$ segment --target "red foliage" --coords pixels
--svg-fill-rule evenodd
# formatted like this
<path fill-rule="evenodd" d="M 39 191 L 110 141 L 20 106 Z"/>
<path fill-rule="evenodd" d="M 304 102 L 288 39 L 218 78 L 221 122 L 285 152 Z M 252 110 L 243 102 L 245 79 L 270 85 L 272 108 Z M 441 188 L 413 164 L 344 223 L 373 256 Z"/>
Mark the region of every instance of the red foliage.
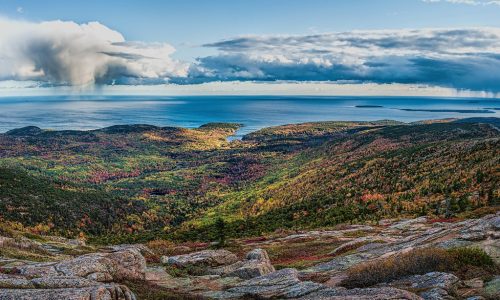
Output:
<path fill-rule="evenodd" d="M 435 218 L 437 219 L 432 219 L 427 222 L 430 223 L 432 224 L 435 223 L 454 223 L 460 221 L 458 218 Z"/>

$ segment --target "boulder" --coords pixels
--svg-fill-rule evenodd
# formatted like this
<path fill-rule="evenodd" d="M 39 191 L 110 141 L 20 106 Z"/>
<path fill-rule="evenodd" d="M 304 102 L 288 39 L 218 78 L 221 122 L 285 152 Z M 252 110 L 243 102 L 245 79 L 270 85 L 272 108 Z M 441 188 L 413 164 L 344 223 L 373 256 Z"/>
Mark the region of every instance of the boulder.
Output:
<path fill-rule="evenodd" d="M 0 289 L 4 289 L 23 288 L 33 288 L 35 287 L 33 283 L 28 279 L 24 277 L 17 275 L 4 274 L 0 274 Z"/>
<path fill-rule="evenodd" d="M 463 247 L 468 247 L 474 244 L 473 243 L 473 242 L 460 239 L 456 238 L 453 238 L 451 239 L 436 243 L 435 246 L 439 248 L 448 249 Z"/>
<path fill-rule="evenodd" d="M 94 253 L 80 256 L 59 262 L 27 264 L 13 268 L 18 274 L 29 278 L 42 277 L 69 276 L 78 277 L 84 277 L 93 280 L 103 282 L 117 281 L 125 279 L 132 280 L 143 280 L 145 276 L 146 262 L 144 258 L 137 249 L 127 249 L 125 250 L 107 253 Z"/>
<path fill-rule="evenodd" d="M 463 281 L 463 283 L 466 287 L 471 288 L 477 289 L 478 288 L 483 288 L 484 284 L 483 280 L 479 278 L 476 278 L 472 279 Z"/>
<path fill-rule="evenodd" d="M 390 288 L 387 287 L 383 288 L 376 288 L 354 289 L 346 290 L 348 289 L 329 288 L 320 290 L 300 298 L 298 299 L 307 300 L 384 300 L 388 299 L 401 300 L 421 300 L 422 298 L 411 292 L 395 288 Z"/>
<path fill-rule="evenodd" d="M 423 299 L 410 292 L 390 287 L 380 288 L 356 289 L 349 290 L 341 287 L 329 288 L 321 284 L 309 281 L 300 281 L 298 277 L 298 272 L 294 269 L 284 269 L 262 276 L 258 277 L 239 283 L 233 287 L 221 292 L 215 292 L 205 293 L 205 296 L 216 299 L 301 299 L 305 300 L 322 299 L 329 299 L 343 300 L 348 299 L 353 300 L 362 299 L 366 300 L 377 299 L 398 299 L 419 300 Z"/>
<path fill-rule="evenodd" d="M 114 281 L 129 280 L 144 280 L 145 278 L 146 262 L 145 258 L 141 255 L 140 249 L 136 248 L 129 248 L 122 251 L 113 252 L 107 255 L 107 257 L 112 263 L 113 272 L 112 276 Z"/>
<path fill-rule="evenodd" d="M 85 277 L 97 281 L 105 282 L 112 281 L 117 281 L 126 279 L 131 280 L 143 280 L 145 277 L 146 262 L 144 258 L 137 249 L 131 248 L 125 250 L 108 253 L 95 253 L 81 256 L 68 260 L 60 262 L 54 266 L 57 271 L 63 275 L 70 276 Z"/>
<path fill-rule="evenodd" d="M 238 260 L 236 255 L 226 250 L 221 249 L 219 250 L 206 250 L 183 255 L 174 256 L 170 257 L 162 257 L 161 260 L 164 264 L 170 265 L 179 268 L 192 268 L 192 267 L 204 269 L 229 265 L 237 262 Z"/>
<path fill-rule="evenodd" d="M 470 225 L 465 227 L 461 230 L 459 238 L 463 240 L 472 241 L 481 241 L 486 239 L 490 236 L 495 237 L 497 236 L 496 231 L 500 231 L 500 215 L 489 215 L 479 219 L 470 221 Z"/>
<path fill-rule="evenodd" d="M 58 276 L 52 277 L 41 277 L 30 279 L 18 275 L 4 274 L 0 274 L 0 288 L 5 289 L 49 289 L 70 288 L 74 288 L 87 287 L 99 285 L 99 283 L 94 281 L 79 277 Z"/>
<path fill-rule="evenodd" d="M 31 282 L 35 288 L 42 289 L 51 289 L 72 288 L 79 288 L 95 286 L 98 284 L 97 282 L 87 279 L 79 277 L 63 276 L 58 276 L 54 277 L 45 277 L 35 278 L 31 280 Z"/>
<path fill-rule="evenodd" d="M 352 266 L 365 261 L 373 257 L 370 253 L 356 253 L 348 255 L 335 257 L 335 258 L 327 262 L 318 264 L 303 271 L 304 273 L 313 272 L 323 272 L 338 271 L 342 271 L 347 269 Z"/>
<path fill-rule="evenodd" d="M 388 285 L 402 287 L 408 287 L 414 289 L 426 289 L 438 287 L 438 288 L 442 288 L 448 291 L 452 290 L 456 287 L 459 282 L 459 278 L 452 274 L 440 272 L 432 272 L 422 275 L 415 275 L 409 276 L 392 282 Z"/>
<path fill-rule="evenodd" d="M 295 286 L 302 282 L 298 279 L 298 272 L 294 269 L 283 269 L 263 276 L 250 279 L 242 282 L 233 287 L 221 292 L 209 293 L 207 296 L 218 299 L 237 299 L 245 297 L 249 297 L 262 298 L 266 299 L 283 297 L 285 294 L 293 289 L 298 288 Z"/>
<path fill-rule="evenodd" d="M 488 233 L 486 232 L 476 231 L 472 231 L 470 232 L 466 232 L 461 234 L 459 238 L 466 241 L 481 241 L 487 239 L 488 235 Z"/>
<path fill-rule="evenodd" d="M 414 230 L 419 228 L 428 221 L 427 217 L 423 216 L 425 217 L 421 217 L 413 219 L 408 219 L 402 220 L 393 224 L 389 226 L 390 229 L 401 230 Z"/>
<path fill-rule="evenodd" d="M 57 276 L 61 274 L 55 269 L 55 262 L 51 262 L 50 263 L 46 263 L 24 264 L 13 268 L 15 272 L 23 276 L 30 278 L 38 277 L 53 276 Z"/>
<path fill-rule="evenodd" d="M 236 255 L 226 250 L 206 250 L 189 254 L 174 256 L 170 257 L 164 256 L 160 259 L 163 264 L 174 266 L 183 269 L 187 269 L 190 274 L 195 275 L 218 275 L 226 277 L 238 277 L 244 279 L 248 279 L 264 275 L 275 271 L 273 266 L 266 251 L 262 249 L 255 249 L 247 253 L 245 260 L 239 262 Z"/>
<path fill-rule="evenodd" d="M 274 267 L 272 265 L 268 255 L 266 251 L 262 249 L 255 249 L 246 254 L 246 260 L 237 262 L 228 266 L 225 266 L 207 271 L 210 273 L 227 277 L 238 277 L 244 279 L 248 279 L 260 276 L 271 273 L 275 271 Z"/>
<path fill-rule="evenodd" d="M 118 252 L 126 250 L 134 250 L 138 251 L 142 255 L 152 255 L 153 253 L 146 245 L 142 244 L 122 244 L 118 245 L 114 245 L 110 246 L 104 248 L 104 250 L 109 250 L 112 252 Z"/>
<path fill-rule="evenodd" d="M 293 285 L 286 290 L 283 294 L 283 298 L 291 299 L 296 298 L 300 298 L 315 292 L 316 292 L 326 288 L 322 285 L 314 282 L 308 281 L 304 281 L 306 282 L 301 282 Z"/>
<path fill-rule="evenodd" d="M 485 294 L 493 298 L 495 297 L 500 298 L 500 276 L 495 276 L 493 279 L 485 284 L 484 289 Z"/>
<path fill-rule="evenodd" d="M 428 300 L 455 300 L 455 297 L 450 296 L 447 291 L 441 288 L 436 287 L 420 293 L 420 295 L 423 299 Z"/>
<path fill-rule="evenodd" d="M 105 282 L 113 280 L 114 269 L 113 268 L 113 262 L 102 253 L 94 253 L 90 254 L 84 255 L 57 263 L 54 267 L 56 271 L 65 276 L 88 277 L 93 280 Z"/>
<path fill-rule="evenodd" d="M 460 282 L 459 278 L 452 274 L 440 272 L 431 272 L 423 275 L 414 275 L 410 276 L 390 282 L 388 285 L 394 287 L 405 289 L 417 290 L 421 291 L 420 296 L 425 299 L 454 299 L 448 294 L 454 293 L 457 287 Z"/>
<path fill-rule="evenodd" d="M 94 286 L 77 288 L 38 289 L 0 289 L 0 300 L 50 300 L 54 299 L 77 300 L 135 300 L 136 298 L 134 294 L 124 285 L 112 284 L 103 284 Z"/>

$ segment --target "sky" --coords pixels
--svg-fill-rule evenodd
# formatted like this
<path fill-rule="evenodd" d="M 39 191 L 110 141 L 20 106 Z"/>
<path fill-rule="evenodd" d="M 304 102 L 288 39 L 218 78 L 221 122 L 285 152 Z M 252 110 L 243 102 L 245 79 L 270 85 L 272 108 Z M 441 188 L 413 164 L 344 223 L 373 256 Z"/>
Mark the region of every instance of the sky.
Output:
<path fill-rule="evenodd" d="M 274 0 L 228 1 L 224 0 L 140 1 L 124 0 L 120 1 L 0 0 L 0 94 L 28 91 L 33 93 L 70 87 L 74 90 L 88 90 L 98 86 L 100 91 L 112 86 L 130 87 L 149 86 L 156 91 L 182 85 L 182 89 L 204 92 L 207 85 L 215 89 L 235 91 L 235 87 L 255 84 L 256 90 L 268 83 L 270 87 L 295 84 L 312 93 L 322 84 L 329 90 L 345 84 L 362 91 L 375 86 L 376 94 L 383 94 L 385 89 L 400 89 L 402 94 L 414 87 L 449 93 L 477 92 L 482 95 L 498 95 L 500 89 L 500 0 Z"/>

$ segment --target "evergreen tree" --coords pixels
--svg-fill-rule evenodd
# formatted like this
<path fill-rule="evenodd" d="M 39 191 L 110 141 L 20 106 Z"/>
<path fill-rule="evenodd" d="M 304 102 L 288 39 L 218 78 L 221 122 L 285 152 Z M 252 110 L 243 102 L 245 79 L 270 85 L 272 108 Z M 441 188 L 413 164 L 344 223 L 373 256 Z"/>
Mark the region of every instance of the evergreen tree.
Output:
<path fill-rule="evenodd" d="M 217 218 L 215 222 L 215 226 L 217 242 L 217 247 L 219 247 L 220 248 L 225 246 L 226 240 L 226 231 L 225 233 L 226 226 L 225 222 L 221 217 Z"/>
<path fill-rule="evenodd" d="M 461 212 L 465 211 L 469 208 L 470 204 L 470 203 L 469 199 L 465 196 L 463 196 L 459 198 L 458 203 L 459 211 Z"/>
<path fill-rule="evenodd" d="M 453 214 L 452 209 L 452 202 L 450 198 L 446 198 L 445 203 L 445 218 L 451 218 Z"/>
<path fill-rule="evenodd" d="M 493 189 L 489 189 L 487 196 L 488 205 L 493 206 L 495 206 L 499 204 L 498 197 L 496 197 L 493 191 Z"/>

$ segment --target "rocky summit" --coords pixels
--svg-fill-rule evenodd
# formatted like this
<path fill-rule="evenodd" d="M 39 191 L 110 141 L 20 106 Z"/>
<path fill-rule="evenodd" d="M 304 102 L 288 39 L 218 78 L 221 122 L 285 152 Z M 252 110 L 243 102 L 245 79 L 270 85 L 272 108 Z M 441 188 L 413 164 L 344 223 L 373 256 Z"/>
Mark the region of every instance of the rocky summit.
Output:
<path fill-rule="evenodd" d="M 212 249 L 210 244 L 183 245 L 154 243 L 100 247 L 86 245 L 83 241 L 65 239 L 58 237 L 0 237 L 2 252 L 0 272 L 0 299 L 82 299 L 102 300 L 163 299 L 413 299 L 500 299 L 500 280 L 498 265 L 500 261 L 500 212 L 473 219 L 436 221 L 425 217 L 410 219 L 386 219 L 370 225 L 346 225 L 335 230 L 322 230 L 278 233 L 262 238 L 234 240 L 223 249 Z M 275 253 L 277 247 L 296 248 L 299 243 L 309 243 L 327 240 L 329 246 L 322 250 L 328 254 L 310 266 L 283 267 L 283 258 Z M 14 256 L 6 249 L 18 249 Z M 169 251 L 172 255 L 159 255 Z M 295 257 L 295 264 L 302 257 Z M 21 258 L 19 253 L 24 253 L 25 258 Z"/>

